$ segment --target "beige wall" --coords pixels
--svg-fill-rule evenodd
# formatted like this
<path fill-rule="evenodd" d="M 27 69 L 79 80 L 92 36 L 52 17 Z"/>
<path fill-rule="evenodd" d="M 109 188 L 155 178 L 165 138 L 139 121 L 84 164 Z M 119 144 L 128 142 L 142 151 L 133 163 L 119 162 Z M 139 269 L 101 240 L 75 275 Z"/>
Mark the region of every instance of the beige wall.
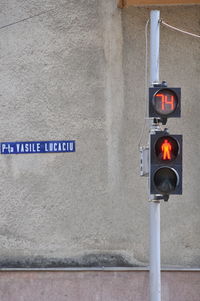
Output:
<path fill-rule="evenodd" d="M 144 265 L 148 264 L 148 208 L 146 179 L 139 177 L 139 157 L 137 145 L 144 119 L 144 103 L 145 45 L 144 28 L 150 12 L 148 8 L 127 8 L 122 11 L 116 8 L 116 3 L 112 0 L 74 1 L 54 0 L 38 1 L 8 0 L 0 3 L 0 27 L 43 12 L 49 11 L 41 15 L 0 29 L 0 100 L 1 104 L 0 125 L 0 141 L 24 141 L 76 139 L 77 152 L 72 154 L 16 155 L 0 156 L 1 175 L 0 180 L 0 246 L 1 266 L 45 266 Z M 182 87 L 182 119 L 169 122 L 170 131 L 184 135 L 184 195 L 170 198 L 170 202 L 162 205 L 162 264 L 167 265 L 192 266 L 199 267 L 200 263 L 199 215 L 200 211 L 199 196 L 199 178 L 200 166 L 198 161 L 199 145 L 198 137 L 199 125 L 199 40 L 161 28 L 161 79 L 167 80 L 170 85 Z M 192 32 L 199 33 L 200 6 L 161 8 L 161 16 L 166 22 Z"/>

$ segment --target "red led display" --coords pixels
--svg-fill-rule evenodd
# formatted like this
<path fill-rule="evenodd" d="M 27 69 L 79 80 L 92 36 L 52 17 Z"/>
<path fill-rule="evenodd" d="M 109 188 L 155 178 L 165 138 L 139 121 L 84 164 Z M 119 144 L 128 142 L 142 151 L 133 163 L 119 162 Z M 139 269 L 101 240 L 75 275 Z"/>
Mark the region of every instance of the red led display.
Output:
<path fill-rule="evenodd" d="M 163 143 L 161 145 L 161 155 L 163 160 L 171 160 L 172 158 L 171 152 L 172 150 L 172 145 L 166 138 Z"/>
<path fill-rule="evenodd" d="M 162 161 L 172 161 L 177 157 L 179 148 L 177 141 L 170 136 L 163 136 L 158 139 L 155 145 L 155 151 L 157 158 L 158 158 Z"/>
<path fill-rule="evenodd" d="M 162 115 L 168 115 L 175 111 L 175 110 L 177 106 L 177 97 L 175 93 L 171 90 L 167 89 L 163 89 L 159 91 L 154 95 L 153 102 L 154 107 L 157 112 L 158 113 Z"/>

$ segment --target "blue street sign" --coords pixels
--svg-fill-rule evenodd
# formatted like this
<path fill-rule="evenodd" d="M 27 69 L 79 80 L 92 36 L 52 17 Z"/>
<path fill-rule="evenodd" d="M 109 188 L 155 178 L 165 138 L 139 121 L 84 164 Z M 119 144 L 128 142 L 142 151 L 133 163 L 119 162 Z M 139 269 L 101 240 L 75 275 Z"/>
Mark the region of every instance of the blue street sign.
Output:
<path fill-rule="evenodd" d="M 47 153 L 52 153 L 71 152 L 75 152 L 75 141 L 73 140 L 70 140 L 66 141 L 39 141 L 19 142 L 1 142 L 0 145 L 0 153 L 3 154 L 20 154 Z"/>

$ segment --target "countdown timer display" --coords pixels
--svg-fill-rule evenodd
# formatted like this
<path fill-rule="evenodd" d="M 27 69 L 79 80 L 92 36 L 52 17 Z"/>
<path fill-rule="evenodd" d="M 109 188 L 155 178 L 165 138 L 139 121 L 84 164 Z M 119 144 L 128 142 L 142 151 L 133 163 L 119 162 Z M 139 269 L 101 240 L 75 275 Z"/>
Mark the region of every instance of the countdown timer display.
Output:
<path fill-rule="evenodd" d="M 181 97 L 181 89 L 179 88 L 171 88 L 165 87 L 167 88 L 156 87 L 153 87 L 149 88 L 149 117 L 158 117 L 162 118 L 176 117 L 180 117 L 181 113 L 180 105 Z"/>
<path fill-rule="evenodd" d="M 154 95 L 153 100 L 153 104 L 156 111 L 158 113 L 162 115 L 168 115 L 175 111 L 178 103 L 177 96 L 175 92 L 167 89 L 161 89 L 163 90 L 159 91 Z"/>

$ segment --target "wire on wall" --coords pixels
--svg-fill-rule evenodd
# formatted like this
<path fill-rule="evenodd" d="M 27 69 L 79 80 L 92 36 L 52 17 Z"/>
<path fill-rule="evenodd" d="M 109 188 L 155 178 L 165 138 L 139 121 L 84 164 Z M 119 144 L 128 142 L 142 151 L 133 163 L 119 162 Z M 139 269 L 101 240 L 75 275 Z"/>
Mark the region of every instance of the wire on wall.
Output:
<path fill-rule="evenodd" d="M 188 32 L 178 28 L 171 25 L 170 25 L 161 19 L 160 22 L 160 24 L 165 26 L 173 30 L 175 30 L 188 35 L 198 38 L 200 38 L 200 35 L 199 35 L 192 33 Z"/>

